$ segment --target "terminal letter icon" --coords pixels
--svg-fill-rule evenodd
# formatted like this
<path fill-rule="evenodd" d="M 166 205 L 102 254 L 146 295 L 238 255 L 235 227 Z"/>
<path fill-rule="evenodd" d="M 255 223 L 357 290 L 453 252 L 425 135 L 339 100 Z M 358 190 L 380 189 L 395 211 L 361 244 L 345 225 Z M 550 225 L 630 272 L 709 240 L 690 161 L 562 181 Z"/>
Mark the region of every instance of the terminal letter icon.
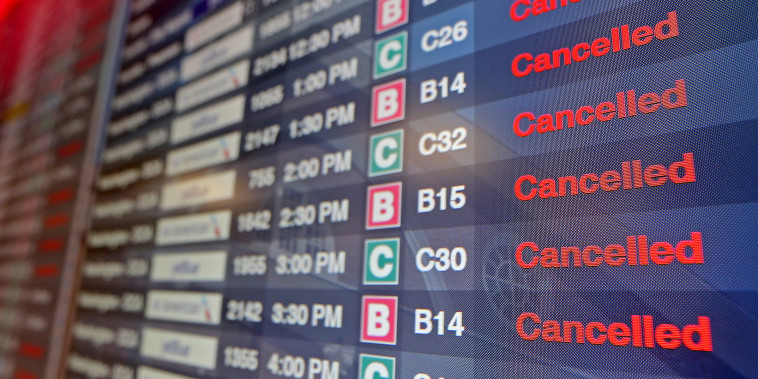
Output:
<path fill-rule="evenodd" d="M 364 274 L 363 283 L 367 285 L 397 285 L 399 281 L 398 275 L 399 255 L 399 247 L 400 243 L 399 238 L 388 238 L 386 239 L 373 239 L 365 241 Z"/>
<path fill-rule="evenodd" d="M 402 120 L 405 118 L 406 78 L 396 80 L 373 87 L 372 94 L 371 127 L 375 127 Z"/>
<path fill-rule="evenodd" d="M 409 0 L 377 0 L 376 19 L 376 25 L 375 29 L 376 35 L 403 25 L 407 23 L 409 19 Z"/>
<path fill-rule="evenodd" d="M 401 206 L 402 186 L 402 182 L 391 183 L 369 186 L 367 190 L 366 230 L 370 230 L 399 227 L 401 224 Z"/>
<path fill-rule="evenodd" d="M 395 379 L 395 365 L 396 359 L 393 357 L 380 356 L 367 354 L 360 354 L 360 379 Z"/>
<path fill-rule="evenodd" d="M 367 296 L 362 297 L 361 337 L 361 342 L 389 345 L 396 345 L 397 341 L 397 318 L 398 298 L 395 296 Z"/>

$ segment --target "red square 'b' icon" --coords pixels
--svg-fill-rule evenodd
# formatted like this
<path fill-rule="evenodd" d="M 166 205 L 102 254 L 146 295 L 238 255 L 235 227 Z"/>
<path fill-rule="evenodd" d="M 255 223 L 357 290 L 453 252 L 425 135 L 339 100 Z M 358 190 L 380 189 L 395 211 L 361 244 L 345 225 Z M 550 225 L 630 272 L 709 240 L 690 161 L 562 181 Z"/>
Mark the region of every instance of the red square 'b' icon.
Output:
<path fill-rule="evenodd" d="M 362 296 L 361 338 L 361 342 L 391 345 L 397 344 L 397 320 L 398 298 L 395 296 Z"/>
<path fill-rule="evenodd" d="M 377 0 L 376 19 L 376 35 L 405 24 L 409 21 L 409 0 Z"/>
<path fill-rule="evenodd" d="M 397 227 L 401 226 L 401 206 L 402 182 L 391 183 L 369 186 L 367 190 L 367 204 L 366 229 L 370 230 Z"/>
<path fill-rule="evenodd" d="M 372 92 L 372 103 L 371 126 L 374 127 L 397 121 L 404 120 L 405 114 L 406 78 L 401 79 L 373 87 Z"/>

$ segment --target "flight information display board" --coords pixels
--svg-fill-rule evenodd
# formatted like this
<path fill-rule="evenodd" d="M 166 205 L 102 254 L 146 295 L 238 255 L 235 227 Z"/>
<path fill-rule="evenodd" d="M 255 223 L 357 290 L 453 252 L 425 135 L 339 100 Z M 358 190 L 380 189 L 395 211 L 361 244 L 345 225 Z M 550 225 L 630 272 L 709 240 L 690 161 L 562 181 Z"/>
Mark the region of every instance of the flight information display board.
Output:
<path fill-rule="evenodd" d="M 615 377 L 751 377 L 757 373 L 758 261 L 750 256 L 757 235 L 758 185 L 753 154 L 758 141 L 755 68 L 758 64 L 758 2 L 745 0 L 617 0 L 315 0 L 175 1 L 135 0 L 130 4 L 92 210 L 67 362 L 69 378 L 388 378 Z"/>
<path fill-rule="evenodd" d="M 112 1 L 76 0 L 70 1 L 36 0 L 21 3 L 0 26 L 3 56 L 0 73 L 0 192 L 0 377 L 20 379 L 58 378 L 65 346 L 83 237 L 87 223 L 92 181 L 95 173 L 96 147 L 108 92 L 103 89 L 101 78 L 109 63 L 105 58 L 114 6 Z"/>

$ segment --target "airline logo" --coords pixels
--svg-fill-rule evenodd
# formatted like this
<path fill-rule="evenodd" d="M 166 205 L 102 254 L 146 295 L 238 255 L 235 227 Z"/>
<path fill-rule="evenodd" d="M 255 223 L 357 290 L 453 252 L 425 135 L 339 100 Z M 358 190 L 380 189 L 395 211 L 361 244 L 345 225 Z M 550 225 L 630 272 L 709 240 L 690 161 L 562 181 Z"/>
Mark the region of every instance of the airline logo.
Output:
<path fill-rule="evenodd" d="M 374 49 L 374 65 L 373 78 L 378 79 L 407 69 L 407 44 L 408 32 L 402 32 L 392 36 L 376 41 Z"/>
<path fill-rule="evenodd" d="M 203 21 L 188 29 L 185 35 L 184 45 L 187 51 L 191 51 L 221 35 L 242 23 L 244 14 L 244 6 L 241 2 L 237 2 L 224 9 L 210 16 Z"/>
<path fill-rule="evenodd" d="M 369 177 L 373 177 L 401 172 L 403 169 L 403 150 L 404 132 L 402 129 L 394 131 L 370 136 L 369 167 Z"/>
<path fill-rule="evenodd" d="M 217 71 L 203 78 L 182 87 L 176 92 L 175 111 L 181 112 L 212 99 L 247 85 L 249 77 L 249 71 L 250 63 L 247 59 Z"/>
<path fill-rule="evenodd" d="M 166 174 L 169 177 L 220 164 L 237 160 L 239 156 L 239 150 L 241 138 L 241 133 L 238 131 L 224 135 L 208 139 L 201 142 L 171 151 L 167 154 L 166 163 L 167 161 Z"/>
<path fill-rule="evenodd" d="M 221 310 L 223 299 L 221 294 L 217 293 L 208 293 L 154 290 L 150 290 L 147 295 L 147 306 L 145 312 L 145 317 L 151 319 L 214 325 L 219 325 Z"/>
<path fill-rule="evenodd" d="M 367 190 L 367 198 L 366 229 L 371 230 L 398 227 L 401 225 L 401 205 L 402 185 L 401 181 L 392 183 L 369 186 Z"/>
<path fill-rule="evenodd" d="M 399 252 L 400 242 L 398 238 L 390 238 L 386 239 L 371 239 L 365 241 L 364 256 L 364 268 L 363 283 L 367 285 L 397 285 L 399 282 Z"/>
<path fill-rule="evenodd" d="M 243 118 L 245 101 L 244 95 L 239 95 L 188 114 L 174 119 L 171 125 L 171 144 L 177 144 L 241 122 Z"/>
<path fill-rule="evenodd" d="M 406 78 L 402 78 L 394 81 L 373 87 L 372 92 L 371 126 L 375 127 L 405 119 Z"/>
<path fill-rule="evenodd" d="M 226 240 L 229 238 L 231 222 L 231 210 L 222 210 L 224 211 L 209 212 L 197 214 L 177 216 L 158 219 L 157 228 L 156 245 L 168 245 Z"/>
<path fill-rule="evenodd" d="M 185 253 L 177 253 L 157 254 L 153 255 L 150 276 L 150 280 L 154 282 L 205 282 L 222 281 L 225 279 L 227 256 L 227 251 L 207 251 L 209 252 Z"/>
<path fill-rule="evenodd" d="M 397 341 L 397 320 L 398 298 L 395 296 L 362 296 L 361 342 L 390 345 L 396 345 Z"/>
<path fill-rule="evenodd" d="M 408 23 L 409 17 L 409 0 L 377 0 L 376 17 L 376 28 L 375 26 L 376 35 L 382 33 Z"/>
<path fill-rule="evenodd" d="M 161 210 L 169 210 L 230 199 L 233 197 L 236 170 L 229 170 L 222 172 L 194 179 L 180 181 L 165 185 L 162 190 L 161 201 Z"/>
<path fill-rule="evenodd" d="M 142 336 L 140 348 L 140 355 L 144 357 L 195 367 L 213 370 L 216 366 L 218 339 L 215 337 L 179 332 L 149 327 L 145 327 L 142 331 Z"/>
<path fill-rule="evenodd" d="M 253 25 L 248 25 L 235 32 L 224 37 L 218 41 L 201 49 L 182 60 L 180 68 L 181 72 L 181 79 L 184 81 L 190 80 L 211 70 L 232 59 L 240 56 L 248 52 L 252 49 L 253 41 Z"/>
<path fill-rule="evenodd" d="M 392 357 L 381 356 L 365 354 L 360 354 L 360 374 L 359 379 L 395 379 L 395 374 L 396 358 Z"/>
<path fill-rule="evenodd" d="M 190 377 L 184 376 L 161 370 L 156 369 L 148 366 L 139 366 L 137 370 L 137 379 L 195 379 Z"/>

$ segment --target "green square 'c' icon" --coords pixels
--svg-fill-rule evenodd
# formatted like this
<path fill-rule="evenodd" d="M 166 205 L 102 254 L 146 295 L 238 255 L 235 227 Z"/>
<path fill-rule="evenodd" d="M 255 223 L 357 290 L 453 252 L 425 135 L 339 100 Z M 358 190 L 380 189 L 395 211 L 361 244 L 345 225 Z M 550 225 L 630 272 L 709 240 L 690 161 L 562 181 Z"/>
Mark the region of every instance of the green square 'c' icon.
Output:
<path fill-rule="evenodd" d="M 378 79 L 407 69 L 407 39 L 408 35 L 406 31 L 393 35 L 375 42 L 374 57 L 374 65 L 373 78 Z"/>
<path fill-rule="evenodd" d="M 398 275 L 399 267 L 399 249 L 400 243 L 399 238 L 387 238 L 385 239 L 370 239 L 365 241 L 364 268 L 363 283 L 367 285 L 397 285 L 399 282 Z"/>
<path fill-rule="evenodd" d="M 370 137 L 369 166 L 369 177 L 373 177 L 401 172 L 403 168 L 403 149 L 404 131 L 402 129 L 375 135 Z"/>
<path fill-rule="evenodd" d="M 392 357 L 380 356 L 365 354 L 360 354 L 360 372 L 359 379 L 395 379 L 395 366 L 396 358 Z"/>

